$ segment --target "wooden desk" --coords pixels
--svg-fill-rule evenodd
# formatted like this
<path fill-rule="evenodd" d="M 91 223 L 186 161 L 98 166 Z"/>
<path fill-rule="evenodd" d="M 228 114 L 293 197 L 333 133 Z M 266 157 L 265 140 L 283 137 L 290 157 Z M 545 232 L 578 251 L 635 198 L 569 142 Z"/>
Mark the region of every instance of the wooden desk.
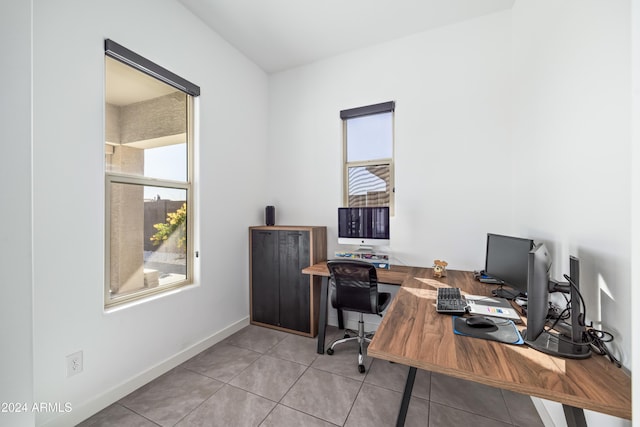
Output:
<path fill-rule="evenodd" d="M 553 357 L 524 346 L 508 345 L 486 340 L 454 335 L 451 316 L 439 314 L 435 311 L 436 289 L 443 286 L 460 287 L 465 294 L 488 295 L 490 288 L 474 280 L 471 272 L 448 270 L 446 278 L 433 279 L 431 269 L 411 267 L 396 267 L 386 274 L 384 270 L 378 270 L 380 283 L 387 283 L 387 279 L 397 282 L 404 275 L 401 287 L 389 307 L 368 348 L 368 354 L 373 357 L 408 365 L 410 369 L 397 425 L 403 425 L 417 368 L 439 373 L 562 403 L 565 410 L 568 425 L 586 425 L 582 408 L 604 413 L 631 420 L 631 378 L 621 369 L 617 368 L 605 358 L 597 355 L 585 360 L 576 360 Z M 323 279 L 319 329 L 322 333 L 322 348 L 319 334 L 318 353 L 324 352 L 324 331 L 326 323 L 326 279 Z M 328 276 L 325 262 L 302 270 L 308 274 Z"/>

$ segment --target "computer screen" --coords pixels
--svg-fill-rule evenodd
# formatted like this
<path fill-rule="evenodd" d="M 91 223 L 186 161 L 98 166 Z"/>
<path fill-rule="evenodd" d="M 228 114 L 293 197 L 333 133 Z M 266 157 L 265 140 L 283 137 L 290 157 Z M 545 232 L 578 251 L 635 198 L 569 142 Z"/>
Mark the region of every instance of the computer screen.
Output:
<path fill-rule="evenodd" d="M 390 242 L 389 211 L 389 207 L 344 207 L 338 209 L 338 244 L 350 244 L 364 246 L 388 246 Z"/>
<path fill-rule="evenodd" d="M 487 241 L 485 267 L 485 274 L 492 277 L 500 280 L 522 294 L 527 293 L 527 282 L 528 260 L 529 252 L 533 248 L 534 244 L 533 240 L 522 238 L 489 233 L 487 236 Z"/>

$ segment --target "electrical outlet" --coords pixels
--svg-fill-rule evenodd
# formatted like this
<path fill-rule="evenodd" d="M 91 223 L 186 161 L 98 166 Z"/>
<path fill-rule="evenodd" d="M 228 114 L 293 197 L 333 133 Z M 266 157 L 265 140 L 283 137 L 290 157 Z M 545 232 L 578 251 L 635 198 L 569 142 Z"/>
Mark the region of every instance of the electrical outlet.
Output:
<path fill-rule="evenodd" d="M 82 350 L 77 352 L 70 355 L 66 356 L 67 368 L 67 377 L 70 377 L 79 373 L 83 371 L 83 354 Z"/>

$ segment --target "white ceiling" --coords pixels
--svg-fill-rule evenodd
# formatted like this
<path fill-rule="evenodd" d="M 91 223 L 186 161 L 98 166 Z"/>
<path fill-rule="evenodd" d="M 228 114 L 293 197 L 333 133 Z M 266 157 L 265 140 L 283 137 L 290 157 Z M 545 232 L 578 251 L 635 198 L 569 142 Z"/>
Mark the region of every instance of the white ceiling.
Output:
<path fill-rule="evenodd" d="M 366 47 L 490 13 L 511 8 L 515 0 L 289 0 L 178 0 L 225 39 L 268 73 L 277 72 L 313 62 L 355 49 Z"/>

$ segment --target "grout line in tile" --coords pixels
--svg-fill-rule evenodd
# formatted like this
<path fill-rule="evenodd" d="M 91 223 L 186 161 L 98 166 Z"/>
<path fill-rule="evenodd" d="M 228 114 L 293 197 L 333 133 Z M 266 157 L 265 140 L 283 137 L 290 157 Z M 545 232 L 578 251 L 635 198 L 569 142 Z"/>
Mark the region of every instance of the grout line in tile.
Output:
<path fill-rule="evenodd" d="M 343 425 L 339 425 L 327 420 L 306 412 L 302 410 L 295 408 L 294 408 L 283 403 L 279 403 L 275 406 L 279 405 L 297 412 L 304 414 L 313 418 L 332 425 L 340 427 L 344 426 L 344 423 Z"/>
<path fill-rule="evenodd" d="M 509 416 L 511 425 L 515 425 L 515 421 L 510 409 L 509 405 L 507 405 L 506 399 L 504 393 L 504 392 L 501 388 L 500 391 L 502 398 L 505 403 L 506 409 L 507 409 L 507 413 Z"/>
<path fill-rule="evenodd" d="M 139 413 L 133 409 L 123 404 L 118 401 L 119 402 L 113 403 L 115 404 L 126 409 L 127 410 L 147 420 L 157 426 L 162 427 L 162 425 L 149 418 L 144 415 Z"/>
<path fill-rule="evenodd" d="M 298 378 L 293 383 L 282 396 L 277 403 L 279 403 L 280 404 L 284 398 L 291 390 L 300 380 L 311 367 L 307 365 L 305 369 Z M 304 366 L 306 365 L 301 365 Z"/>
<path fill-rule="evenodd" d="M 434 402 L 429 399 L 430 406 L 433 404 L 442 406 L 466 413 L 478 417 L 482 417 L 486 419 L 493 420 L 505 424 L 510 425 L 514 425 L 513 421 L 508 422 L 489 416 L 485 414 L 480 414 L 467 410 L 457 407 L 438 402 Z M 429 410 L 429 416 L 431 413 L 431 407 Z"/>
<path fill-rule="evenodd" d="M 258 424 L 258 427 L 262 426 L 262 425 L 270 415 L 274 412 L 278 405 L 278 403 L 277 402 L 274 406 L 264 417 Z"/>
<path fill-rule="evenodd" d="M 346 417 L 345 418 L 345 422 L 344 420 L 343 426 L 346 424 L 353 409 L 360 393 L 361 392 L 364 385 L 364 381 L 363 380 L 360 384 L 360 386 L 358 391 L 356 394 L 355 398 L 350 407 Z"/>

